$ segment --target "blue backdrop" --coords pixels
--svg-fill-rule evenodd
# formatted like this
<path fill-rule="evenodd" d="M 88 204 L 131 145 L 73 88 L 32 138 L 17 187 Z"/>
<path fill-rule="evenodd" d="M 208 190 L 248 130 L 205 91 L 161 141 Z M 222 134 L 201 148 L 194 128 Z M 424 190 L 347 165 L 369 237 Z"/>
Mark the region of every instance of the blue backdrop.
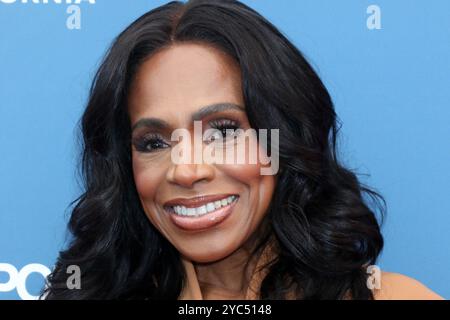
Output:
<path fill-rule="evenodd" d="M 302 50 L 318 71 L 332 94 L 338 114 L 343 123 L 339 142 L 342 158 L 348 166 L 363 174 L 361 180 L 374 187 L 384 195 L 388 204 L 388 216 L 383 228 L 386 244 L 379 263 L 382 269 L 402 273 L 417 279 L 446 298 L 450 298 L 450 127 L 450 1 L 368 0 L 335 1 L 329 0 L 249 0 L 245 2 L 270 20 Z M 0 285 L 0 299 L 18 299 L 24 281 L 29 294 L 36 295 L 43 283 L 43 277 L 35 272 L 26 276 L 33 268 L 21 269 L 35 262 L 51 268 L 66 238 L 65 228 L 70 209 L 68 204 L 80 194 L 76 178 L 76 125 L 86 101 L 88 88 L 101 58 L 114 37 L 136 18 L 166 1 L 146 0 L 111 0 L 83 1 L 79 6 L 81 17 L 80 29 L 69 29 L 67 21 L 77 9 L 65 4 L 36 4 L 10 0 L 0 0 L 0 269 L 11 268 L 21 271 L 10 278 L 7 272 L 0 272 Z M 374 3 L 380 10 L 381 29 L 370 29 L 371 13 L 366 9 Z"/>

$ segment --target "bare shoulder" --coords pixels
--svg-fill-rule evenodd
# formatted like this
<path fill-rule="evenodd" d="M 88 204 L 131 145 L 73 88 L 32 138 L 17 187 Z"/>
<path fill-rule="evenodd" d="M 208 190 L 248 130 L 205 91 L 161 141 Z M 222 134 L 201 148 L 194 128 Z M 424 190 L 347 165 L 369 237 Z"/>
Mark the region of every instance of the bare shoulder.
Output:
<path fill-rule="evenodd" d="M 379 289 L 374 289 L 374 296 L 375 300 L 443 300 L 444 298 L 440 296 L 418 281 L 405 275 L 399 273 L 385 272 L 381 272 L 381 285 Z"/>

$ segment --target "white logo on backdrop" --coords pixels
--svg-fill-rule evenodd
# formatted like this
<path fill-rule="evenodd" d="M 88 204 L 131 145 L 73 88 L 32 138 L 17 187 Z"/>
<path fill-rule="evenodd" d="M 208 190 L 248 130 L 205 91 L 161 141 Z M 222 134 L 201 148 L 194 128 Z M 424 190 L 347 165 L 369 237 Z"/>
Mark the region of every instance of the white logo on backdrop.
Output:
<path fill-rule="evenodd" d="M 79 5 L 82 3 L 95 4 L 97 0 L 0 0 L 0 4 L 28 4 L 32 5 L 41 4 L 65 4 L 69 5 L 66 10 L 66 13 L 69 15 L 66 20 L 66 27 L 70 30 L 77 30 L 81 29 L 81 8 Z"/>
<path fill-rule="evenodd" d="M 21 299 L 26 300 L 35 300 L 39 297 L 33 295 L 29 293 L 26 287 L 26 284 L 28 276 L 33 273 L 39 273 L 45 278 L 51 273 L 50 269 L 44 265 L 36 263 L 29 264 L 24 266 L 20 271 L 14 266 L 10 264 L 6 263 L 0 263 L 0 273 L 4 272 L 8 274 L 9 280 L 4 283 L 0 283 L 0 292 L 8 292 L 16 289 L 18 294 Z"/>

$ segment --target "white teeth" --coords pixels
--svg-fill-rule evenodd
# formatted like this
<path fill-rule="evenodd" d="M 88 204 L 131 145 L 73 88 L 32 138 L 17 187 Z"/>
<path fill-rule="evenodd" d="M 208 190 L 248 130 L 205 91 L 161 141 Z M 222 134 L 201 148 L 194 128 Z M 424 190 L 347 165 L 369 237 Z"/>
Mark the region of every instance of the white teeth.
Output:
<path fill-rule="evenodd" d="M 206 206 L 207 213 L 208 212 L 210 212 L 215 211 L 215 207 L 214 203 L 208 203 Z"/>
<path fill-rule="evenodd" d="M 199 207 L 193 208 L 188 208 L 184 206 L 180 205 L 172 207 L 174 212 L 178 215 L 185 216 L 196 216 L 203 215 L 207 213 L 212 212 L 220 208 L 228 205 L 235 201 L 237 197 L 235 196 L 229 196 L 227 198 L 208 203 Z"/>
<path fill-rule="evenodd" d="M 200 215 L 207 213 L 207 210 L 205 205 L 202 206 L 196 209 L 197 214 Z"/>

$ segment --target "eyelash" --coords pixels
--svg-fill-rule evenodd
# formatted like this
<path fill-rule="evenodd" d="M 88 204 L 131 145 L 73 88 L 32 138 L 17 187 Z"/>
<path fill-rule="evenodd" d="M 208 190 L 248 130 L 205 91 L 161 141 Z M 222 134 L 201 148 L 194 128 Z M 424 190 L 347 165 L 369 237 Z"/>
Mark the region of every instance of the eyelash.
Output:
<path fill-rule="evenodd" d="M 147 133 L 141 137 L 136 139 L 133 143 L 137 151 L 145 153 L 150 153 L 155 152 L 162 149 L 170 147 L 170 144 L 166 142 L 162 136 L 158 134 L 154 133 Z M 240 123 L 234 120 L 228 119 L 217 119 L 209 122 L 209 126 L 214 129 L 221 131 L 223 137 L 226 137 L 226 130 L 236 130 L 240 128 Z"/>
<path fill-rule="evenodd" d="M 234 130 L 240 129 L 240 125 L 237 121 L 229 119 L 217 119 L 219 120 L 214 120 L 209 123 L 210 127 L 214 129 L 216 129 L 222 132 L 222 136 L 226 138 L 226 131 L 229 130 Z"/>
<path fill-rule="evenodd" d="M 134 144 L 137 151 L 147 153 L 154 152 L 159 149 L 163 149 L 169 147 L 169 144 L 166 142 L 164 140 L 159 134 L 149 133 L 143 136 L 135 141 Z M 148 147 L 153 144 L 154 145 L 150 148 Z"/>

